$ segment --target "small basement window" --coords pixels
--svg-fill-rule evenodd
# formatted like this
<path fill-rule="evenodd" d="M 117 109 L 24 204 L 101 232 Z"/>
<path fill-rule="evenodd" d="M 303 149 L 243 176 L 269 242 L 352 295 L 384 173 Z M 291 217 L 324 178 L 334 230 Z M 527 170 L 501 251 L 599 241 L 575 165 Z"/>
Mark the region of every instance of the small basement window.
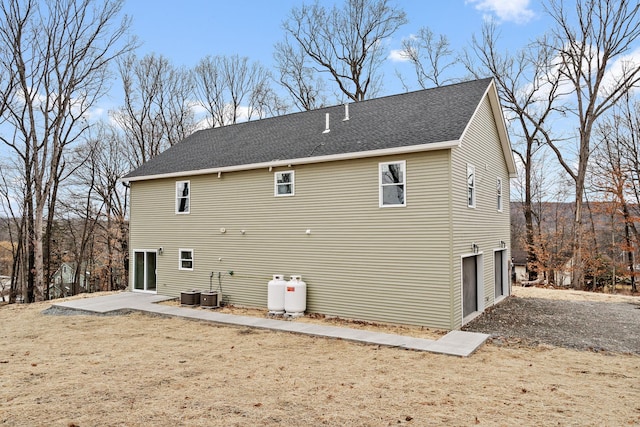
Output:
<path fill-rule="evenodd" d="M 406 199 L 405 195 L 406 185 L 406 161 L 379 163 L 379 207 L 388 207 L 395 206 L 397 207 L 406 206 Z"/>
<path fill-rule="evenodd" d="M 190 181 L 177 181 L 176 184 L 176 214 L 188 214 L 190 211 Z"/>
<path fill-rule="evenodd" d="M 179 270 L 193 270 L 194 257 L 193 254 L 193 249 L 179 249 Z"/>
<path fill-rule="evenodd" d="M 274 176 L 275 184 L 275 196 L 294 196 L 294 171 L 288 171 L 286 172 L 276 172 Z"/>

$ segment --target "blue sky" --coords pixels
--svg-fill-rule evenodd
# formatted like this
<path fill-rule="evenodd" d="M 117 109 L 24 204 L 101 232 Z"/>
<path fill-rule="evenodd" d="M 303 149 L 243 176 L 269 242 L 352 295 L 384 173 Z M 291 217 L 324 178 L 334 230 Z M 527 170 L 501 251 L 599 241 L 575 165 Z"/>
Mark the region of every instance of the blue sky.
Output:
<path fill-rule="evenodd" d="M 151 4 L 138 0 L 127 0 L 123 11 L 133 19 L 132 31 L 142 44 L 138 51 L 139 57 L 152 52 L 166 56 L 174 65 L 192 67 L 202 58 L 208 55 L 228 55 L 237 54 L 257 61 L 272 70 L 273 45 L 284 37 L 281 24 L 292 8 L 301 6 L 305 0 L 279 0 L 275 1 L 257 0 L 234 1 L 208 0 L 156 0 Z M 473 33 L 479 33 L 483 20 L 490 17 L 498 20 L 506 47 L 516 50 L 548 28 L 548 20 L 542 12 L 542 7 L 538 1 L 520 0 L 391 0 L 394 4 L 406 11 L 409 23 L 401 27 L 390 42 L 389 50 L 399 49 L 402 38 L 415 34 L 420 27 L 428 26 L 435 34 L 445 34 L 456 51 L 469 44 Z M 407 65 L 389 58 L 384 69 L 384 87 L 381 94 L 386 95 L 403 91 L 395 74 L 395 70 L 410 74 L 412 69 Z M 321 0 L 324 5 L 342 4 L 342 0 Z"/>

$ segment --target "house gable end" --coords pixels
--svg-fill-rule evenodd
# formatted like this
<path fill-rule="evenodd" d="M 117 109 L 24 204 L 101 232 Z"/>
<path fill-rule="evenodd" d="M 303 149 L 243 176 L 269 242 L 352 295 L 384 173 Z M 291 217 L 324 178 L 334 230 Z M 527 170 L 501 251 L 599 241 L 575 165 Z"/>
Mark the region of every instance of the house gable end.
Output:
<path fill-rule="evenodd" d="M 469 128 L 479 114 L 479 110 L 482 106 L 482 100 L 487 98 L 491 106 L 491 110 L 498 134 L 504 158 L 510 178 L 515 178 L 517 175 L 517 171 L 504 116 L 495 84 L 492 79 L 481 100 L 478 104 L 471 118 L 467 124 L 459 140 L 463 141 L 468 132 Z"/>

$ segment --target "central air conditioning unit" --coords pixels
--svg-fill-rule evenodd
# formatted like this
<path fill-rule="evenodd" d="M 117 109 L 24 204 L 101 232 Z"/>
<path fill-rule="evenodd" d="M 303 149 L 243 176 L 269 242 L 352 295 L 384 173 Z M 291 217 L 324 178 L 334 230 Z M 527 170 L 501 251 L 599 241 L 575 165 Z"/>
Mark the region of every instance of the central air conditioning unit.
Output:
<path fill-rule="evenodd" d="M 220 308 L 220 299 L 221 294 L 216 291 L 211 291 L 209 292 L 202 292 L 201 294 L 200 303 L 201 307 L 206 308 Z"/>
<path fill-rule="evenodd" d="M 189 306 L 195 306 L 200 304 L 201 291 L 193 289 L 195 290 L 181 292 L 181 296 L 180 300 L 182 305 Z"/>

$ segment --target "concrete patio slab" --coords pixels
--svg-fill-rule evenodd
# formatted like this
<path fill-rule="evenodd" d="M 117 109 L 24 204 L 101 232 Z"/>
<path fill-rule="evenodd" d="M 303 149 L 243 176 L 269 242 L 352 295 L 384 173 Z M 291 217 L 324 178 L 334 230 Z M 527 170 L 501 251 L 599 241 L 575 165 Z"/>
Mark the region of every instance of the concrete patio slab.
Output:
<path fill-rule="evenodd" d="M 429 347 L 426 351 L 466 357 L 470 356 L 474 352 L 491 336 L 487 334 L 454 330 L 450 332 L 446 335 L 433 343 Z"/>
<path fill-rule="evenodd" d="M 196 310 L 186 307 L 179 307 L 156 304 L 160 302 L 175 298 L 153 294 L 130 292 L 122 292 L 116 294 L 104 296 L 82 298 L 53 304 L 54 307 L 102 314 L 120 311 L 138 311 L 169 316 L 173 316 L 213 322 L 221 324 L 259 328 L 324 337 L 335 338 L 368 344 L 395 347 L 411 350 L 431 352 L 464 357 L 468 357 L 488 339 L 490 335 L 478 333 L 459 331 L 452 331 L 438 340 L 433 340 L 348 328 L 321 325 L 282 320 L 244 316 L 221 313 L 214 310 Z"/>
<path fill-rule="evenodd" d="M 173 299 L 175 298 L 152 294 L 128 292 L 123 292 L 105 296 L 82 298 L 59 303 L 53 303 L 54 306 L 98 313 L 104 313 L 121 310 L 130 309 L 135 310 L 139 309 L 145 311 L 151 306 L 158 307 L 156 303 Z"/>

